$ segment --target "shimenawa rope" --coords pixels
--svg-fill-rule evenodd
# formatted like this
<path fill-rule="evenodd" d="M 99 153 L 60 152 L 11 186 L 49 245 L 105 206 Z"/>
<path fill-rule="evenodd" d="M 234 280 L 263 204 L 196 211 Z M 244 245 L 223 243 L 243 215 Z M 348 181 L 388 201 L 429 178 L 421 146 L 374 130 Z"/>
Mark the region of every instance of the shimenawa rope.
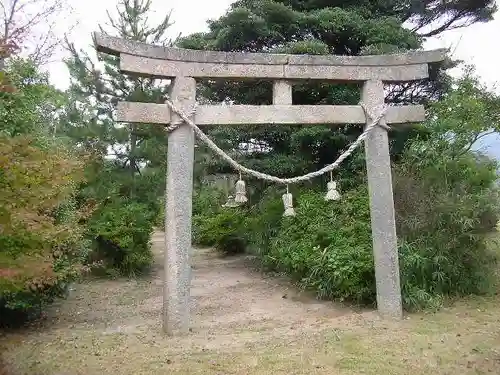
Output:
<path fill-rule="evenodd" d="M 306 181 L 337 169 L 340 164 L 355 151 L 358 146 L 365 140 L 368 135 L 376 126 L 380 126 L 386 130 L 391 129 L 386 124 L 380 124 L 380 120 L 384 117 L 387 111 L 387 106 L 384 105 L 377 115 L 373 114 L 364 103 L 360 103 L 364 111 L 367 118 L 372 120 L 359 137 L 350 145 L 348 149 L 339 156 L 336 161 L 319 170 L 300 176 L 289 178 L 282 178 L 267 174 L 245 167 L 237 162 L 215 144 L 189 117 L 193 116 L 196 111 L 196 106 L 187 114 L 179 109 L 167 98 L 165 104 L 175 113 L 181 118 L 179 120 L 166 127 L 167 131 L 173 131 L 183 123 L 188 124 L 194 131 L 197 136 L 213 151 L 232 166 L 239 172 L 251 175 L 257 178 L 287 185 Z"/>

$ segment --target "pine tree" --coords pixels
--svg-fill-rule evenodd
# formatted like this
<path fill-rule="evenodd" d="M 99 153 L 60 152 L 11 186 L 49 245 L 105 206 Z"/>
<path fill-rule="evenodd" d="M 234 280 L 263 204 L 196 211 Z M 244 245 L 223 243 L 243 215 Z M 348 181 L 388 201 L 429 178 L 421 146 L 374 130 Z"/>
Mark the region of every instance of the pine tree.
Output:
<path fill-rule="evenodd" d="M 115 105 L 120 101 L 149 102 L 161 103 L 169 86 L 163 82 L 151 79 L 126 76 L 119 72 L 119 58 L 98 52 L 98 58 L 104 68 L 100 71 L 88 54 L 82 51 L 77 51 L 73 44 L 68 43 L 71 56 L 67 63 L 71 76 L 70 96 L 74 99 L 74 105 L 68 116 L 72 120 L 67 128 L 61 130 L 67 133 L 78 143 L 82 144 L 98 153 L 106 172 L 114 182 L 99 189 L 108 196 L 109 190 L 125 198 L 149 202 L 154 201 L 163 188 L 162 183 L 166 151 L 166 140 L 164 128 L 148 124 L 118 124 L 114 118 Z M 170 23 L 170 13 L 156 26 L 151 26 L 147 16 L 151 10 L 151 0 L 120 0 L 117 8 L 118 18 L 113 18 L 108 11 L 109 29 L 99 25 L 101 32 L 129 40 L 167 46 L 172 45 L 172 41 L 166 36 Z M 98 183 L 104 182 L 99 178 Z"/>
<path fill-rule="evenodd" d="M 209 31 L 205 33 L 196 33 L 180 40 L 178 45 L 185 48 L 229 51 L 356 55 L 367 54 L 393 53 L 421 47 L 424 37 L 437 34 L 445 30 L 461 25 L 490 20 L 496 8 L 492 0 L 479 1 L 459 0 L 451 1 L 371 0 L 240 0 L 234 3 L 225 15 L 209 22 Z M 265 145 L 266 151 L 239 156 L 247 165 L 269 173 L 289 176 L 320 168 L 336 159 L 342 150 L 360 133 L 361 129 L 353 126 L 337 128 L 323 127 L 300 127 L 275 126 L 271 127 L 245 127 L 244 132 L 234 128 L 214 128 L 210 134 L 228 150 L 240 151 L 242 144 Z M 264 81 L 222 83 L 205 81 L 203 96 L 214 102 L 230 100 L 237 104 L 271 104 L 271 83 Z M 294 104 L 358 104 L 360 88 L 357 84 L 345 84 L 308 83 L 294 86 L 293 92 Z M 433 80 L 416 84 L 394 85 L 388 98 L 391 103 L 423 103 L 438 98 L 448 85 L 450 79 L 437 67 L 432 67 Z M 423 136 L 426 132 L 413 130 L 392 132 L 391 153 L 396 159 L 404 147 L 405 142 L 417 132 Z M 363 167 L 363 159 L 355 158 L 348 161 L 343 167 L 353 171 Z M 210 163 L 210 167 L 215 171 L 228 171 L 224 164 Z M 403 27 L 403 23 L 412 24 L 413 28 Z"/>
<path fill-rule="evenodd" d="M 119 124 L 114 120 L 115 105 L 121 101 L 162 103 L 168 87 L 167 82 L 122 75 L 119 70 L 119 58 L 101 53 L 97 54 L 103 70 L 83 51 L 78 51 L 73 44 L 67 43 L 71 56 L 66 62 L 72 78 L 68 94 L 73 104 L 66 112 L 66 126 L 59 131 L 70 137 L 76 145 L 92 152 L 94 156 L 93 161 L 87 165 L 87 183 L 81 190 L 82 198 L 93 198 L 100 206 L 88 223 L 89 230 L 94 242 L 97 258 L 106 260 L 106 267 L 117 269 L 123 273 L 132 274 L 142 270 L 151 264 L 152 258 L 149 241 L 153 226 L 161 208 L 160 198 L 164 190 L 166 158 L 166 131 L 160 126 L 148 124 Z M 115 19 L 109 13 L 109 28 L 100 26 L 100 32 L 129 40 L 167 46 L 173 44 L 166 34 L 171 23 L 169 13 L 155 26 L 151 25 L 148 18 L 151 8 L 152 0 L 120 0 L 117 9 L 118 15 Z"/>

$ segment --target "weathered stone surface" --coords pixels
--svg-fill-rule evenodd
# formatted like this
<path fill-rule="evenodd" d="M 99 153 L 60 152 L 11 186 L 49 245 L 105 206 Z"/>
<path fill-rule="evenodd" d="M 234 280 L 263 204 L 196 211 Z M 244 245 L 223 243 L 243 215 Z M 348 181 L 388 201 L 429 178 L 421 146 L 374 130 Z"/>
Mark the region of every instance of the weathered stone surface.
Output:
<path fill-rule="evenodd" d="M 412 51 L 401 54 L 381 55 L 351 56 L 329 55 L 289 55 L 288 64 L 295 65 L 336 65 L 359 66 L 391 66 L 434 63 L 443 61 L 446 55 L 446 49 L 440 49 L 428 51 Z"/>
<path fill-rule="evenodd" d="M 190 265 L 191 239 L 192 197 L 194 154 L 194 132 L 189 126 L 181 126 L 169 134 L 168 142 L 166 188 L 165 231 L 166 250 L 165 254 L 164 291 L 163 312 L 164 316 L 163 327 L 165 333 L 169 335 L 185 334 L 189 331 L 190 313 L 189 309 L 191 273 Z M 195 102 L 196 84 L 194 78 L 184 77 L 177 77 L 173 83 L 171 93 L 175 105 L 182 110 L 188 112 Z M 172 120 L 177 121 L 177 115 L 172 115 Z"/>
<path fill-rule="evenodd" d="M 109 36 L 99 33 L 94 33 L 94 43 L 98 51 L 118 56 L 122 54 L 133 55 L 165 60 L 193 62 L 227 63 L 230 64 L 259 64 L 280 65 L 288 63 L 288 55 L 282 54 L 251 53 L 213 51 L 206 51 L 177 48 L 171 48 L 146 44 Z"/>
<path fill-rule="evenodd" d="M 410 81 L 424 79 L 428 77 L 428 64 L 415 64 L 413 65 L 373 66 L 354 66 L 332 65 L 286 65 L 284 68 L 284 77 L 288 79 L 304 79 L 328 81 L 358 81 L 377 80 L 395 82 Z"/>
<path fill-rule="evenodd" d="M 294 65 L 244 64 L 189 62 L 158 59 L 126 54 L 120 54 L 120 68 L 122 72 L 133 75 L 146 77 L 171 78 L 178 76 L 186 76 L 198 78 L 225 78 L 237 80 L 254 78 L 275 79 L 288 79 L 293 80 L 304 79 L 328 81 L 356 81 L 377 80 L 398 82 L 403 81 L 410 81 L 423 79 L 428 77 L 428 64 L 420 64 L 384 66 L 322 65 Z"/>
<path fill-rule="evenodd" d="M 377 294 L 377 306 L 379 313 L 383 316 L 398 319 L 402 319 L 402 299 L 401 295 L 399 263 L 393 195 L 389 147 L 387 131 L 380 127 L 376 127 L 368 136 L 365 141 L 365 149 L 369 192 L 370 198 L 371 221 Z M 362 99 L 368 108 L 380 108 L 384 103 L 384 90 L 383 83 L 379 81 L 369 81 L 364 84 Z"/>
<path fill-rule="evenodd" d="M 194 121 L 198 126 L 209 125 L 284 124 L 365 124 L 364 112 L 361 106 L 299 105 L 291 105 L 279 104 L 264 106 L 240 105 L 227 106 L 219 105 L 201 105 L 197 107 Z M 169 109 L 165 104 L 122 102 L 117 107 L 117 121 L 158 124 L 168 124 L 171 120 L 171 114 Z M 408 106 L 390 106 L 386 115 L 386 123 L 391 124 L 401 124 L 418 122 L 425 120 L 425 108 L 420 105 L 412 105 Z M 279 89 L 274 91 L 274 98 L 275 103 L 291 102 L 291 93 L 288 84 L 280 84 Z"/>
<path fill-rule="evenodd" d="M 172 78 L 176 76 L 227 78 L 237 79 L 265 77 L 272 78 L 283 78 L 283 65 L 247 64 L 238 64 L 216 63 L 191 62 L 164 60 L 156 59 L 124 54 L 120 54 L 120 70 L 126 73 L 139 76 L 154 77 L 165 77 Z"/>
<path fill-rule="evenodd" d="M 132 55 L 172 61 L 238 64 L 288 65 L 321 65 L 374 66 L 384 66 L 418 64 L 423 64 L 443 61 L 447 50 L 442 49 L 431 51 L 413 51 L 401 54 L 362 56 L 321 56 L 278 54 L 211 51 L 205 51 L 163 47 L 132 41 L 110 36 L 100 33 L 94 33 L 94 43 L 98 51 L 118 56 L 122 54 Z"/>
<path fill-rule="evenodd" d="M 273 104 L 278 105 L 292 105 L 292 83 L 282 80 L 277 81 L 273 82 Z"/>

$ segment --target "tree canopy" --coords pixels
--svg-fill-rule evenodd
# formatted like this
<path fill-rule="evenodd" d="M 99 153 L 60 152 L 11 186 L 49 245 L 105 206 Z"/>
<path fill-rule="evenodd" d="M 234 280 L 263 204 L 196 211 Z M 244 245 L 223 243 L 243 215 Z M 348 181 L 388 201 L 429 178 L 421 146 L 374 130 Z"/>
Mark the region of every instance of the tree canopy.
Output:
<path fill-rule="evenodd" d="M 148 102 L 161 103 L 168 88 L 167 82 L 158 82 L 153 79 L 128 77 L 119 71 L 119 58 L 102 53 L 97 56 L 103 66 L 102 70 L 86 52 L 76 50 L 73 44 L 67 43 L 71 56 L 67 61 L 71 77 L 69 92 L 73 105 L 66 111 L 66 127 L 60 130 L 76 144 L 94 154 L 93 162 L 87 166 L 88 182 L 80 192 L 83 196 L 96 198 L 101 204 L 91 221 L 90 226 L 99 253 L 116 267 L 127 273 L 132 273 L 145 267 L 151 260 L 147 238 L 151 232 L 154 219 L 160 210 L 160 197 L 164 189 L 164 182 L 166 158 L 166 133 L 162 127 L 146 124 L 120 124 L 115 121 L 115 106 L 120 101 Z M 117 4 L 117 17 L 109 16 L 108 27 L 100 26 L 101 32 L 129 40 L 167 46 L 173 43 L 165 34 L 171 23 L 169 13 L 155 25 L 149 23 L 152 0 L 122 0 Z M 135 234 L 130 231 L 130 219 L 135 223 Z"/>
<path fill-rule="evenodd" d="M 370 1 L 280 0 L 239 0 L 232 4 L 229 10 L 221 17 L 208 23 L 209 31 L 190 35 L 179 40 L 178 45 L 185 48 L 229 51 L 356 55 L 400 52 L 421 47 L 424 37 L 461 25 L 489 20 L 496 9 L 493 1 L 472 2 L 468 1 L 456 1 L 448 2 L 391 0 Z M 359 134 L 360 129 L 356 127 L 300 127 L 275 126 L 271 127 L 245 127 L 245 130 L 222 128 L 211 129 L 211 134 L 220 143 L 244 159 L 246 164 L 270 173 L 289 176 L 322 167 L 334 160 L 347 145 Z M 231 101 L 236 104 L 271 104 L 272 88 L 270 82 L 262 80 L 242 83 L 205 81 L 200 96 L 215 102 Z M 305 83 L 294 85 L 293 104 L 355 104 L 359 103 L 360 87 L 356 84 Z M 449 78 L 442 68 L 431 66 L 432 79 L 421 82 L 390 86 L 387 100 L 392 103 L 426 103 L 439 98 L 449 85 Z M 411 131 L 396 131 L 391 136 L 391 154 L 397 158 L 406 141 L 417 133 L 425 135 L 425 129 L 415 129 Z M 211 161 L 206 166 L 213 171 L 228 171 L 224 165 Z M 434 27 L 437 21 L 439 25 L 429 31 L 419 32 L 432 23 Z M 249 153 L 241 149 L 250 145 L 253 150 L 266 150 Z M 353 162 L 346 168 L 357 169 L 362 164 Z M 446 62 L 442 67 L 452 66 L 452 62 Z M 407 27 L 408 22 L 413 23 L 414 27 Z"/>

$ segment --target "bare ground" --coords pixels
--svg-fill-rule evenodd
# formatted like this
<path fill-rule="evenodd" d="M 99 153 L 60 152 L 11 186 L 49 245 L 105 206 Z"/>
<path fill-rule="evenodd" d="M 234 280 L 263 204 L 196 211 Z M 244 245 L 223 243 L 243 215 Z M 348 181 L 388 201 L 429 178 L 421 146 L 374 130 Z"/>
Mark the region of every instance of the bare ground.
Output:
<path fill-rule="evenodd" d="M 69 299 L 54 306 L 43 324 L 25 331 L 7 334 L 0 338 L 5 348 L 4 359 L 12 368 L 13 374 L 39 375 L 116 374 L 122 375 L 161 374 L 381 374 L 500 374 L 500 297 L 472 299 L 458 303 L 435 314 L 415 314 L 398 323 L 381 321 L 373 311 L 359 311 L 326 302 L 321 302 L 298 292 L 283 280 L 263 276 L 246 265 L 246 257 L 220 259 L 213 252 L 196 249 L 193 261 L 193 306 L 192 333 L 185 337 L 166 338 L 161 333 L 162 268 L 163 234 L 157 233 L 152 240 L 157 262 L 152 278 L 138 280 L 88 281 L 76 286 Z"/>

